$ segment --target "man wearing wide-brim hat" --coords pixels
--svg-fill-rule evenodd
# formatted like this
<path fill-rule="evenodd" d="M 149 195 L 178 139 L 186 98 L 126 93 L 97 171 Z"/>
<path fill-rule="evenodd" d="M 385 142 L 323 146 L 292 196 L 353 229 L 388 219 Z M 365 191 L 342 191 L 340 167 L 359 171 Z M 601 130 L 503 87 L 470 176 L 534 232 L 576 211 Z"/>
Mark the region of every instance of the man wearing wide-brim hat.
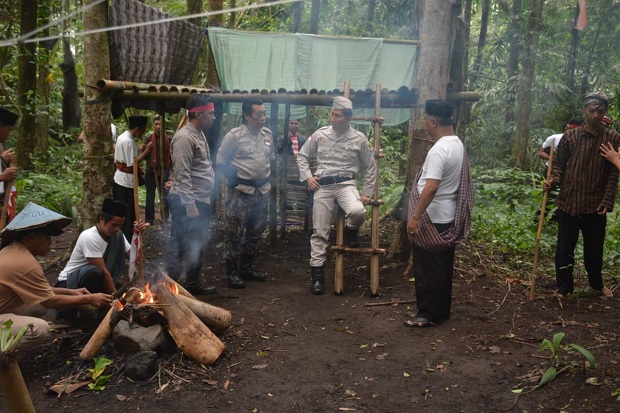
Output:
<path fill-rule="evenodd" d="M 9 245 L 0 252 L 0 323 L 9 320 L 13 320 L 12 329 L 15 334 L 24 326 L 32 325 L 20 343 L 20 348 L 30 348 L 42 342 L 49 334 L 49 324 L 41 318 L 49 308 L 62 309 L 87 304 L 101 307 L 111 303 L 111 296 L 107 294 L 91 294 L 85 289 L 74 290 L 50 287 L 36 256 L 44 256 L 51 250 L 51 236 L 62 235 L 64 227 L 71 223 L 71 219 L 30 202 L 0 234 L 3 239 L 10 241 Z"/>
<path fill-rule="evenodd" d="M 2 144 L 7 140 L 18 119 L 18 115 L 5 108 L 0 106 L 0 204 L 2 204 L 4 200 L 4 194 L 5 190 L 10 190 L 10 188 L 5 188 L 7 182 L 17 179 L 18 168 L 14 166 L 10 166 L 12 162 L 16 159 L 14 151 L 11 149 L 4 151 Z"/>

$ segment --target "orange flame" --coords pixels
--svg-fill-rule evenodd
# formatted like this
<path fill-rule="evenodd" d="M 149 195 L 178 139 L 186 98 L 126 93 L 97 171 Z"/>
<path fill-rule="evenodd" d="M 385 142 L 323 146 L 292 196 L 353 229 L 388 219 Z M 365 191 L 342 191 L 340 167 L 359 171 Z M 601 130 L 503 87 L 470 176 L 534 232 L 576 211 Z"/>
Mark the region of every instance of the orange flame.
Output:
<path fill-rule="evenodd" d="M 172 283 L 170 287 L 171 292 L 173 292 L 175 294 L 179 294 L 179 289 L 177 284 L 176 283 Z"/>
<path fill-rule="evenodd" d="M 151 304 L 155 301 L 151 291 L 149 283 L 148 282 L 145 286 L 145 296 L 143 301 L 144 301 L 149 304 Z"/>

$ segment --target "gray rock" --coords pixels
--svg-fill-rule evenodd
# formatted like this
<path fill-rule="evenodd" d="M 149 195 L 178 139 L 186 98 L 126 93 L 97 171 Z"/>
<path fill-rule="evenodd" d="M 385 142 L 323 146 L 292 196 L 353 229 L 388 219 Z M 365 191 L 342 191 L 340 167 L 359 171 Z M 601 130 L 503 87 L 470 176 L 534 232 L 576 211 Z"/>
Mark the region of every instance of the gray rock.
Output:
<path fill-rule="evenodd" d="M 140 351 L 128 357 L 125 362 L 125 373 L 131 380 L 146 380 L 153 376 L 157 372 L 158 366 L 158 357 L 156 352 L 152 351 Z"/>
<path fill-rule="evenodd" d="M 147 327 L 143 327 L 136 324 L 131 324 L 125 320 L 121 320 L 114 329 L 113 334 L 113 339 L 117 350 L 124 353 L 131 354 L 141 351 L 160 351 L 166 348 L 168 344 L 168 340 L 167 335 L 162 326 L 157 324 Z"/>

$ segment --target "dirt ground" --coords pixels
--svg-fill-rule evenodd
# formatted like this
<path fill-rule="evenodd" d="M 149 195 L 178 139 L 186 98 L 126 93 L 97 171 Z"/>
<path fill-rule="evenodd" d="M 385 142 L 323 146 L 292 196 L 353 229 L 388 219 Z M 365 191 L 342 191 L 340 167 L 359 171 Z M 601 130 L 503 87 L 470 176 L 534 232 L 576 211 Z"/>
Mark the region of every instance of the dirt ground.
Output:
<path fill-rule="evenodd" d="M 403 277 L 405 265 L 381 259 L 380 297 L 369 295 L 368 255 L 348 255 L 345 259 L 345 292 L 340 297 L 333 294 L 333 264 L 329 264 L 325 296 L 314 296 L 309 293 L 309 233 L 293 229 L 277 247 L 267 247 L 257 266 L 270 273 L 267 283 L 250 283 L 242 290 L 228 290 L 220 248 L 215 241 L 207 256 L 203 273 L 207 283 L 218 287 L 218 294 L 203 299 L 233 312 L 233 325 L 220 336 L 228 349 L 213 366 L 204 367 L 178 354 L 161 359 L 159 372 L 149 381 L 133 382 L 123 374 L 124 355 L 105 345 L 103 354 L 114 361 L 105 372 L 113 375 L 102 393 L 82 389 L 60 397 L 44 390 L 62 379 L 87 380 L 88 363 L 81 363 L 77 357 L 93 326 L 54 332 L 50 343 L 22 354 L 20 364 L 37 412 L 218 412 L 222 411 L 245 412 L 496 412 L 500 411 L 589 412 L 618 412 L 620 404 L 612 394 L 620 386 L 619 299 L 603 300 L 584 288 L 582 293 L 561 304 L 554 296 L 549 277 L 540 281 L 535 302 L 527 300 L 529 269 L 520 274 L 508 274 L 501 258 L 490 257 L 472 245 L 458 249 L 451 320 L 433 328 L 411 330 L 402 323 L 416 312 L 413 280 Z M 560 332 L 567 333 L 563 343 L 578 343 L 593 353 L 599 366 L 589 367 L 577 352 L 560 351 L 562 366 L 567 366 L 551 383 L 530 392 L 551 364 L 548 352 L 537 351 L 542 340 Z M 160 263 L 165 243 L 163 232 L 153 227 L 146 239 L 146 260 L 152 264 Z M 46 258 L 46 264 L 66 251 L 76 233 L 70 233 L 55 241 L 55 251 Z M 61 268 L 52 266 L 47 273 L 52 282 Z M 390 242 L 392 230 L 382 236 L 383 247 Z M 511 391 L 516 388 L 526 389 L 519 396 Z M 404 301 L 408 304 L 388 304 L 393 301 Z"/>

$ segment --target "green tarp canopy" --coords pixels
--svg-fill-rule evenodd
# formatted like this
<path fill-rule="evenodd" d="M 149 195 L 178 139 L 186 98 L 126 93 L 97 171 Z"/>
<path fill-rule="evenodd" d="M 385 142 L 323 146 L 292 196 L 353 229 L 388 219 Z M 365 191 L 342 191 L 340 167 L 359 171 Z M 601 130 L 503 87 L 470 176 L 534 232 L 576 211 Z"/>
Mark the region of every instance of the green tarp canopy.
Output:
<path fill-rule="evenodd" d="M 228 91 L 248 91 L 255 89 L 298 91 L 315 89 L 329 91 L 336 89 L 343 90 L 345 81 L 349 81 L 353 90 L 375 89 L 377 83 L 381 84 L 382 89 L 395 90 L 402 86 L 413 88 L 415 54 L 418 50 L 416 45 L 385 42 L 376 38 L 341 38 L 304 34 L 293 34 L 241 31 L 218 28 L 209 28 L 208 35 L 222 89 Z M 381 109 L 385 127 L 410 120 L 410 111 L 405 109 Z M 291 115 L 299 117 L 305 116 L 305 107 L 291 105 Z M 373 116 L 374 109 L 362 109 L 354 111 L 356 116 Z M 240 114 L 240 105 L 231 105 L 226 109 L 229 113 Z"/>

